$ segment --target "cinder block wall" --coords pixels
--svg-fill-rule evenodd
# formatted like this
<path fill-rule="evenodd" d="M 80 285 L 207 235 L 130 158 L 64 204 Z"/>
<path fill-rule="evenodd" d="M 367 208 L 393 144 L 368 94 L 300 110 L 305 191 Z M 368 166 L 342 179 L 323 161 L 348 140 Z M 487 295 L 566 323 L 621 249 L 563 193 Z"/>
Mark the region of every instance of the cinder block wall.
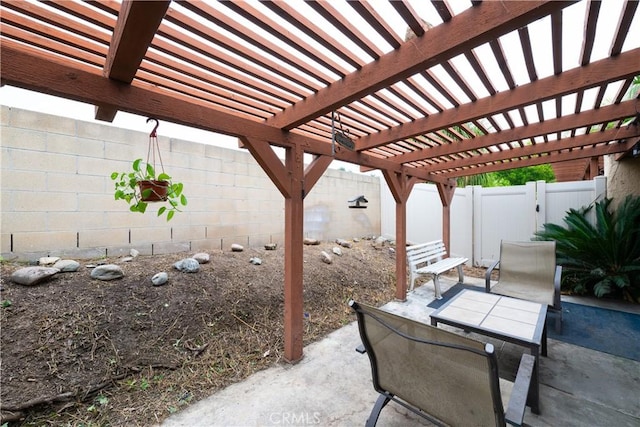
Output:
<path fill-rule="evenodd" d="M 126 254 L 132 247 L 144 254 L 152 254 L 219 249 L 228 250 L 232 242 L 255 248 L 271 241 L 282 245 L 284 234 L 284 199 L 261 168 L 248 152 L 226 149 L 209 145 L 160 136 L 159 142 L 165 171 L 176 180 L 184 183 L 189 205 L 169 222 L 155 215 L 158 205 L 151 205 L 146 214 L 130 213 L 125 202 L 113 200 L 112 171 L 128 171 L 134 158 L 147 158 L 148 132 L 139 132 L 3 106 L 1 112 L 1 143 L 0 251 L 5 259 L 33 259 L 45 255 L 85 258 Z M 305 236 L 324 240 L 380 234 L 380 180 L 375 177 L 328 169 L 305 200 Z M 348 209 L 348 201 L 361 193 L 369 200 L 367 209 Z"/>

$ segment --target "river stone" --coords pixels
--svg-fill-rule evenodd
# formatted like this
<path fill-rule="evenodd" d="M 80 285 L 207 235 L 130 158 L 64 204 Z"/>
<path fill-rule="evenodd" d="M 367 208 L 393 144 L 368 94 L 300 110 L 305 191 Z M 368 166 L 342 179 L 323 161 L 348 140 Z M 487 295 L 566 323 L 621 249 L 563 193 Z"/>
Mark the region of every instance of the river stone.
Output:
<path fill-rule="evenodd" d="M 231 245 L 231 250 L 234 252 L 242 252 L 244 249 L 242 245 L 235 243 Z"/>
<path fill-rule="evenodd" d="M 33 266 L 20 269 L 11 274 L 11 281 L 18 284 L 30 286 L 36 285 L 48 279 L 59 272 L 59 269 L 51 267 Z"/>
<path fill-rule="evenodd" d="M 349 242 L 343 239 L 337 239 L 336 242 L 339 245 L 346 248 L 351 248 L 352 246 L 353 245 Z"/>
<path fill-rule="evenodd" d="M 193 260 L 194 258 L 200 264 L 205 264 L 210 262 L 210 255 L 207 253 L 197 253 L 192 256 Z"/>
<path fill-rule="evenodd" d="M 253 258 L 250 258 L 249 262 L 254 265 L 260 265 L 262 264 L 262 260 L 260 258 L 256 257 L 251 257 Z"/>
<path fill-rule="evenodd" d="M 77 272 L 80 267 L 80 263 L 74 260 L 58 260 L 53 266 L 53 268 L 56 268 L 60 270 L 60 272 Z"/>
<path fill-rule="evenodd" d="M 186 258 L 179 261 L 174 264 L 174 268 L 180 271 L 190 273 L 194 273 L 199 271 L 200 264 L 196 259 L 192 258 Z"/>
<path fill-rule="evenodd" d="M 320 243 L 321 242 L 317 239 L 309 238 L 305 238 L 303 241 L 304 244 L 307 245 L 319 245 Z"/>
<path fill-rule="evenodd" d="M 54 264 L 60 260 L 62 258 L 58 257 L 41 257 L 38 262 L 39 265 L 42 266 L 49 266 Z"/>
<path fill-rule="evenodd" d="M 335 255 L 340 256 L 342 256 L 342 253 L 341 248 L 336 246 L 337 247 L 333 247 L 332 251 Z"/>
<path fill-rule="evenodd" d="M 275 250 L 277 247 L 277 243 L 269 243 L 264 245 L 266 251 L 267 250 Z"/>
<path fill-rule="evenodd" d="M 95 267 L 91 272 L 91 278 L 99 280 L 106 281 L 115 280 L 124 277 L 124 273 L 122 269 L 118 265 L 112 264 L 106 264 Z"/>
<path fill-rule="evenodd" d="M 327 252 L 323 251 L 321 253 L 321 257 L 322 261 L 328 264 L 332 264 L 333 261 L 332 258 Z"/>
<path fill-rule="evenodd" d="M 159 286 L 163 285 L 167 283 L 169 278 L 167 273 L 165 272 L 161 272 L 154 275 L 151 280 L 154 286 Z"/>

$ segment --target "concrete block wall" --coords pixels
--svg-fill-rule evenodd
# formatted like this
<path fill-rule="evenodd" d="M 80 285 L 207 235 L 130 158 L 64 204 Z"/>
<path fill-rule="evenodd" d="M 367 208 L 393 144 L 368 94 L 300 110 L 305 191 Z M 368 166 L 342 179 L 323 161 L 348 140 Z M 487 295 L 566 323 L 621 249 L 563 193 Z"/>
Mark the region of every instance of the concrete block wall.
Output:
<path fill-rule="evenodd" d="M 130 213 L 125 202 L 113 200 L 113 181 L 109 178 L 113 171 L 128 171 L 133 160 L 147 157 L 148 132 L 140 132 L 2 106 L 0 124 L 1 189 L 0 204 L 0 252 L 5 259 L 34 259 L 45 254 L 87 258 L 125 254 L 134 248 L 145 254 L 221 249 L 228 250 L 232 242 L 255 248 L 271 241 L 282 245 L 284 236 L 284 198 L 249 153 L 174 138 L 158 137 L 165 172 L 184 184 L 189 205 L 169 222 L 155 214 L 159 206 L 151 204 L 146 214 Z M 380 231 L 380 178 L 328 169 L 305 200 L 305 235 L 323 240 L 378 235 Z M 369 200 L 368 209 L 348 209 L 348 200 L 362 194 Z"/>

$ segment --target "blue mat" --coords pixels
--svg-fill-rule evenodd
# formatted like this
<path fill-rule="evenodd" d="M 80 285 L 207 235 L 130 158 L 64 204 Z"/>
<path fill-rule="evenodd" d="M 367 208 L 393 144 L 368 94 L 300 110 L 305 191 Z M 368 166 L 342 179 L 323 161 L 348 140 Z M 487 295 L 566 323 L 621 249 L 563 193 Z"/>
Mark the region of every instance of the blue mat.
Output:
<path fill-rule="evenodd" d="M 637 361 L 640 361 L 640 315 L 619 311 L 571 303 L 562 302 L 563 314 L 563 329 L 561 335 L 555 332 L 555 318 L 553 314 L 547 317 L 547 328 L 548 338 L 557 340 Z"/>
<path fill-rule="evenodd" d="M 552 312 L 547 317 L 547 328 L 548 338 L 637 361 L 640 361 L 640 315 L 614 310 L 572 303 L 563 302 L 563 330 L 559 335 L 555 330 L 555 324 L 556 314 Z M 483 292 L 484 288 L 462 284 L 458 283 L 444 293 L 442 300 L 435 300 L 427 306 L 436 309 L 442 306 L 452 297 L 463 289 L 470 289 Z"/>

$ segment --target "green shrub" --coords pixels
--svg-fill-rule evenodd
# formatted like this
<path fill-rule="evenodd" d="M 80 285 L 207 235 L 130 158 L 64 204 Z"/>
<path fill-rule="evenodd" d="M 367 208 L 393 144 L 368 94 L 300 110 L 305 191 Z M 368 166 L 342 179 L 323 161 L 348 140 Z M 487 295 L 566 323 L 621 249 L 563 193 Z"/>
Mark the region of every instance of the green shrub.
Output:
<path fill-rule="evenodd" d="M 620 298 L 635 302 L 640 302 L 640 197 L 627 196 L 614 212 L 611 206 L 612 199 L 606 198 L 601 201 L 578 210 L 570 209 L 564 219 L 566 227 L 554 224 L 544 224 L 543 230 L 536 233 L 535 240 L 556 240 L 557 262 L 563 266 L 562 288 L 573 293 Z M 591 224 L 587 216 L 593 208 L 595 212 L 595 224 Z"/>

